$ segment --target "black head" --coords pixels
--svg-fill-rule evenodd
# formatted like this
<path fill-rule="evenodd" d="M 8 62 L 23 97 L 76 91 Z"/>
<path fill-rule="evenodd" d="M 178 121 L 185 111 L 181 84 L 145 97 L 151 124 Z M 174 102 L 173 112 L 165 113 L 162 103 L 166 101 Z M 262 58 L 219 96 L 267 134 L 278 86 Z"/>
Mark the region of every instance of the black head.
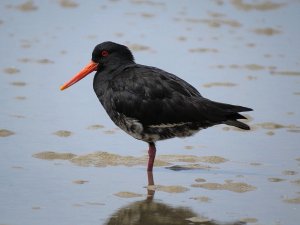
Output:
<path fill-rule="evenodd" d="M 121 63 L 122 64 L 126 62 L 134 62 L 134 58 L 130 50 L 126 46 L 112 42 L 108 41 L 97 45 L 94 49 L 92 55 L 92 61 L 99 63 L 99 68 L 111 63 L 113 64 L 117 64 Z"/>
<path fill-rule="evenodd" d="M 94 49 L 92 55 L 92 59 L 83 69 L 67 82 L 63 85 L 62 85 L 60 89 L 63 90 L 74 84 L 89 74 L 94 71 L 102 72 L 103 71 L 112 71 L 120 66 L 129 64 L 134 63 L 134 58 L 130 50 L 126 46 L 122 45 L 112 42 L 104 42 L 97 45 Z"/>

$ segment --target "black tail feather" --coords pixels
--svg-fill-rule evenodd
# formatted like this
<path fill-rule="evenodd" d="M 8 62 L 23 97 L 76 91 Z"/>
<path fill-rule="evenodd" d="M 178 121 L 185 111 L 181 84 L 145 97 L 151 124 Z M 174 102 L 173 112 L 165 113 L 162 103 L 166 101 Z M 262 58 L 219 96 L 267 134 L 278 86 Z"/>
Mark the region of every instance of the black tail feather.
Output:
<path fill-rule="evenodd" d="M 215 102 L 219 108 L 220 108 L 226 111 L 234 113 L 233 112 L 239 113 L 238 112 L 254 111 L 253 110 L 253 109 L 246 107 L 235 105 L 228 104 L 224 103 Z"/>
<path fill-rule="evenodd" d="M 241 119 L 247 119 L 246 117 L 238 113 L 241 112 L 252 111 L 253 109 L 246 107 L 235 105 L 228 104 L 222 103 L 217 103 L 218 107 L 227 112 L 227 120 L 223 123 L 232 126 L 237 127 L 244 130 L 250 130 L 250 127 L 246 124 L 236 120 Z"/>
<path fill-rule="evenodd" d="M 227 120 L 229 121 L 225 121 L 224 124 L 231 126 L 237 127 L 244 130 L 250 130 L 250 127 L 246 124 L 239 121 L 233 120 Z"/>

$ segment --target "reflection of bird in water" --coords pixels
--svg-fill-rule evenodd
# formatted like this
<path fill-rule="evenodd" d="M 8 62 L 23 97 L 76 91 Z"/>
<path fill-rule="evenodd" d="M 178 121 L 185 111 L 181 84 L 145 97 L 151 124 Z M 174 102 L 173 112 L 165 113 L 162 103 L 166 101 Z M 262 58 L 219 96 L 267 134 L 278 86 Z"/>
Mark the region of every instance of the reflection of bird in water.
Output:
<path fill-rule="evenodd" d="M 241 225 L 246 223 L 238 221 L 236 222 L 222 223 L 208 218 L 202 217 L 193 212 L 191 209 L 183 207 L 173 207 L 169 205 L 159 202 L 145 200 L 143 201 L 138 201 L 125 206 L 117 211 L 108 219 L 105 225 L 190 225 L 194 224 L 211 225 Z"/>
<path fill-rule="evenodd" d="M 217 221 L 198 215 L 189 208 L 185 207 L 175 207 L 153 200 L 154 195 L 154 191 L 148 190 L 148 195 L 146 200 L 134 202 L 130 204 L 123 207 L 117 211 L 106 221 L 105 225 L 190 225 L 194 224 L 211 225 L 242 225 L 246 223 L 240 221 L 229 223 L 221 223 Z M 154 185 L 154 182 L 152 172 L 148 172 L 148 185 Z"/>
<path fill-rule="evenodd" d="M 155 142 L 175 137 L 185 137 L 190 136 L 202 129 L 210 127 L 219 124 L 225 124 L 247 130 L 250 130 L 249 126 L 237 120 L 240 119 L 247 119 L 239 112 L 250 111 L 253 109 L 245 107 L 212 101 L 203 97 L 192 85 L 172 74 L 157 68 L 134 63 L 134 58 L 130 50 L 125 46 L 111 42 L 105 42 L 96 46 L 92 54 L 92 61 L 70 80 L 61 87 L 61 91 L 72 85 L 93 71 L 97 71 L 94 78 L 93 88 L 98 98 L 108 114 L 115 124 L 130 135 L 137 139 L 145 141 L 149 144 L 149 152 L 148 171 L 152 171 L 156 152 Z"/>
<path fill-rule="evenodd" d="M 246 223 L 240 221 L 229 223 L 220 223 L 217 221 L 198 215 L 189 208 L 185 207 L 174 207 L 161 202 L 157 202 L 153 199 L 155 191 L 148 189 L 147 198 L 146 200 L 134 202 L 130 204 L 123 207 L 117 211 L 106 221 L 105 225 L 189 225 L 194 224 L 217 225 L 241 225 Z M 148 172 L 148 186 L 154 185 L 153 175 L 152 172 Z"/>

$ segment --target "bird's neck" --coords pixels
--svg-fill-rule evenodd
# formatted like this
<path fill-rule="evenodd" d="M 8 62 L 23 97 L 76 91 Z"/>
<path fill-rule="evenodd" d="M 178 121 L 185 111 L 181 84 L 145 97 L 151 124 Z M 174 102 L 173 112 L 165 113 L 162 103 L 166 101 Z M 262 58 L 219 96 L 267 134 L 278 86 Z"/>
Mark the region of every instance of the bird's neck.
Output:
<path fill-rule="evenodd" d="M 129 59 L 116 58 L 113 60 L 111 60 L 103 64 L 102 67 L 101 72 L 112 73 L 117 70 L 119 70 L 119 69 L 135 63 L 134 61 Z"/>

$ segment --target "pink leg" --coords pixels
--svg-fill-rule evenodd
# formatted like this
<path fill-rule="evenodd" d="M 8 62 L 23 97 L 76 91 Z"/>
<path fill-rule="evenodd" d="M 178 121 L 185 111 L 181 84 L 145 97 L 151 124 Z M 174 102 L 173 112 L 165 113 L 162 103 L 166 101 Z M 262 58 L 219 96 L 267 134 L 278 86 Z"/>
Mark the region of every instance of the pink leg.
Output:
<path fill-rule="evenodd" d="M 149 154 L 148 165 L 147 171 L 153 171 L 153 166 L 155 158 L 156 152 L 156 148 L 154 143 L 152 142 L 150 142 L 149 145 L 148 156 Z"/>
<path fill-rule="evenodd" d="M 155 189 L 150 188 L 150 186 L 154 186 L 154 182 L 153 175 L 152 171 L 148 171 L 147 173 L 148 177 L 148 183 L 147 196 L 147 200 L 153 200 L 154 195 L 155 193 Z"/>

